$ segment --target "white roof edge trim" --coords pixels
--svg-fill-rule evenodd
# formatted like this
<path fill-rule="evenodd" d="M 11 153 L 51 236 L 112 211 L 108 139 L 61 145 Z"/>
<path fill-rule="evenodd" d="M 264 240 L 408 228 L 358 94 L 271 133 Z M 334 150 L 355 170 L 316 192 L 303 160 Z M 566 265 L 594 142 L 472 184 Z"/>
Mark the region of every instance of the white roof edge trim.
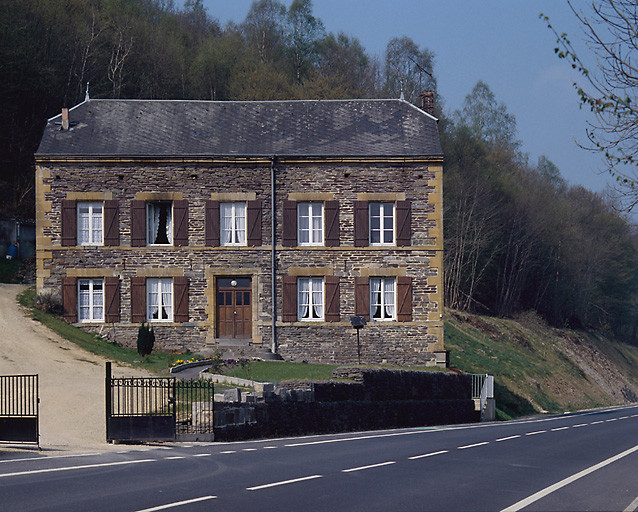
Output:
<path fill-rule="evenodd" d="M 437 122 L 439 121 L 439 119 L 431 114 L 425 111 L 411 103 L 405 100 L 399 100 L 409 105 L 420 113 L 425 115 Z"/>
<path fill-rule="evenodd" d="M 87 102 L 87 100 L 85 100 L 80 103 L 70 108 L 69 107 L 69 112 L 70 112 L 77 108 L 86 102 Z M 55 119 L 59 117 L 61 117 L 61 113 L 54 116 L 51 118 L 47 119 L 47 123 L 48 123 Z M 91 101 L 90 98 L 88 101 Z"/>

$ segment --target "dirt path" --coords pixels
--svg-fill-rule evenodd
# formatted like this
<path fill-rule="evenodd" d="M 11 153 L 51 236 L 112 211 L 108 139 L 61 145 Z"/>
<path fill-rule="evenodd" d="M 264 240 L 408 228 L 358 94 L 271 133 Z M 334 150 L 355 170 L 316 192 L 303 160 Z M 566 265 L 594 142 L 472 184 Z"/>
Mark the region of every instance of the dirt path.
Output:
<path fill-rule="evenodd" d="M 16 297 L 25 287 L 21 285 L 0 284 L 0 375 L 21 374 L 39 374 L 40 398 L 40 442 L 42 449 L 49 452 L 103 449 L 112 447 L 105 442 L 105 410 L 104 393 L 105 359 L 87 352 L 49 330 L 41 324 L 29 318 L 16 302 Z M 148 375 L 141 370 L 113 365 L 113 376 L 143 376 Z"/>

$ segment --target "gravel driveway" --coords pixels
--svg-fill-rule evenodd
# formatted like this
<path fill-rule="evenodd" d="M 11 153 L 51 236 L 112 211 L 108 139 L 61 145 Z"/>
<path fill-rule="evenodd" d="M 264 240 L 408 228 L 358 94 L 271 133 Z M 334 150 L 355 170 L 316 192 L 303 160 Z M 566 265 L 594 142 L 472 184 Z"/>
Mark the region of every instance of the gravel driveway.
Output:
<path fill-rule="evenodd" d="M 16 295 L 26 288 L 22 285 L 0 284 L 0 375 L 23 374 L 39 374 L 40 400 L 40 445 L 45 452 L 94 450 L 112 447 L 105 442 L 105 409 L 104 384 L 106 359 L 89 353 L 54 333 L 38 322 L 32 320 L 16 302 Z M 113 364 L 113 376 L 147 376 L 143 370 L 118 366 Z M 10 448 L 0 445 L 0 456 Z"/>

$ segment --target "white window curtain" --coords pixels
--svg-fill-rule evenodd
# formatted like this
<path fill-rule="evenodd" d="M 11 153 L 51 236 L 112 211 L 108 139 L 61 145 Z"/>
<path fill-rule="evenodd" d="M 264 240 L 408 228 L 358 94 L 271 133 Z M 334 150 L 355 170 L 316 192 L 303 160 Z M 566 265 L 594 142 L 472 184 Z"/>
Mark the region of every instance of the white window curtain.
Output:
<path fill-rule="evenodd" d="M 317 319 L 323 318 L 323 279 L 313 278 L 315 279 L 311 279 L 312 293 L 312 305 L 314 314 L 313 317 Z"/>
<path fill-rule="evenodd" d="M 298 320 L 319 320 L 323 319 L 324 313 L 323 282 L 323 278 L 299 278 L 297 283 L 298 285 Z"/>
<path fill-rule="evenodd" d="M 78 203 L 77 208 L 77 235 L 78 245 L 103 245 L 103 208 L 101 203 Z"/>
<path fill-rule="evenodd" d="M 374 278 L 370 280 L 370 292 L 371 296 L 370 300 L 371 310 L 371 318 L 376 319 L 382 318 L 382 308 L 381 285 L 381 279 Z"/>
<path fill-rule="evenodd" d="M 395 282 L 395 278 L 370 278 L 370 298 L 371 318 L 375 320 L 394 320 L 396 315 L 396 305 Z"/>
<path fill-rule="evenodd" d="M 78 281 L 78 310 L 79 322 L 102 322 L 104 319 L 104 288 L 102 279 L 83 279 Z"/>
<path fill-rule="evenodd" d="M 173 292 L 172 279 L 169 278 L 147 279 L 147 321 L 173 321 Z"/>
<path fill-rule="evenodd" d="M 147 203 L 147 244 L 173 244 L 172 210 L 172 203 L 168 202 Z"/>
<path fill-rule="evenodd" d="M 305 319 L 309 318 L 310 308 L 310 280 L 307 278 L 299 278 L 298 281 L 298 319 Z"/>
<path fill-rule="evenodd" d="M 246 245 L 246 204 L 241 201 L 236 203 L 222 203 L 220 211 L 221 219 L 221 235 L 222 245 Z"/>
<path fill-rule="evenodd" d="M 394 319 L 395 315 L 395 279 L 383 279 L 384 289 L 384 301 L 383 299 L 386 314 L 385 317 Z"/>

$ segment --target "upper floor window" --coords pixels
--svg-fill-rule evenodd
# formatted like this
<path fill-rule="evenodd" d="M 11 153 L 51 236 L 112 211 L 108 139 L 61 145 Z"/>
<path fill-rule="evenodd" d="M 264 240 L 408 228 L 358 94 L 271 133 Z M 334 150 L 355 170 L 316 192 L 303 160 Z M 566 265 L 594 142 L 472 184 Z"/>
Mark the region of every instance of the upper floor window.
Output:
<path fill-rule="evenodd" d="M 146 280 L 147 306 L 147 321 L 151 322 L 162 321 L 173 322 L 173 279 L 169 278 L 150 278 Z"/>
<path fill-rule="evenodd" d="M 297 218 L 298 232 L 297 237 L 299 245 L 323 245 L 324 242 L 323 237 L 323 203 L 319 202 L 306 202 L 297 204 Z"/>
<path fill-rule="evenodd" d="M 77 245 L 103 245 L 103 231 L 104 227 L 103 204 L 100 202 L 77 202 Z"/>
<path fill-rule="evenodd" d="M 172 202 L 168 201 L 162 201 L 160 202 L 150 202 L 146 204 L 147 210 L 147 244 L 154 245 L 173 245 L 173 213 Z"/>
<path fill-rule="evenodd" d="M 324 280 L 320 277 L 314 277 L 310 278 L 298 278 L 297 285 L 298 320 L 323 320 L 324 316 Z"/>
<path fill-rule="evenodd" d="M 370 318 L 373 320 L 396 320 L 396 307 L 395 278 L 370 278 Z"/>
<path fill-rule="evenodd" d="M 395 207 L 394 203 L 369 203 L 369 224 L 370 234 L 369 232 L 370 245 L 392 245 L 395 241 Z"/>
<path fill-rule="evenodd" d="M 232 203 L 220 203 L 221 227 L 221 245 L 246 245 L 246 202 L 236 202 Z"/>
<path fill-rule="evenodd" d="M 78 318 L 79 322 L 104 322 L 104 279 L 78 279 Z"/>

